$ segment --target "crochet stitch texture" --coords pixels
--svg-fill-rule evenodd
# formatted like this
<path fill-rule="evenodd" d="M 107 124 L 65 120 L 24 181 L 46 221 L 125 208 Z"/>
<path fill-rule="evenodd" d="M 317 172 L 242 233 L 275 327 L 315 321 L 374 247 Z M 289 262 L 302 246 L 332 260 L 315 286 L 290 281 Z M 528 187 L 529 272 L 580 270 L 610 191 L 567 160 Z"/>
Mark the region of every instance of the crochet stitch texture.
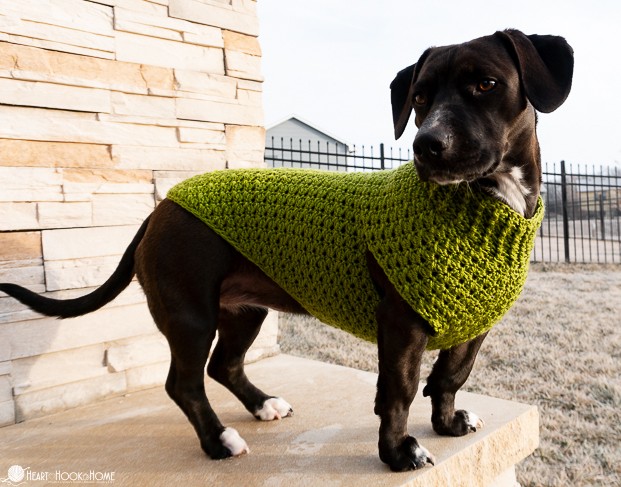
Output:
<path fill-rule="evenodd" d="M 313 315 L 322 321 L 370 341 L 377 341 L 376 307 L 380 301 L 366 266 L 365 251 L 370 251 L 405 301 L 430 324 L 434 332 L 428 343 L 428 349 L 446 349 L 469 340 L 489 330 L 509 309 L 523 290 L 536 232 L 543 218 L 543 205 L 540 198 L 534 218 L 526 219 L 496 200 L 464 185 L 444 186 L 420 181 L 411 162 L 394 170 L 369 173 L 344 173 L 291 169 L 251 169 L 216 171 L 191 178 L 171 188 L 167 197 L 199 218 L 275 281 Z"/>

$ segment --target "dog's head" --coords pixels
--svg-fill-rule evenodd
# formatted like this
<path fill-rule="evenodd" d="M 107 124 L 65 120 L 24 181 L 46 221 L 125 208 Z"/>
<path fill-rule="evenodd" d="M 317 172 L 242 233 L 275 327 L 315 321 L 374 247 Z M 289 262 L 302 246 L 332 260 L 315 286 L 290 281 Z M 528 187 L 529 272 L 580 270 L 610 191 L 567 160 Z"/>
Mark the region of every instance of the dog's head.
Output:
<path fill-rule="evenodd" d="M 555 36 L 526 35 L 516 30 L 506 30 L 462 44 L 431 48 L 424 52 L 417 63 L 399 72 L 391 85 L 391 96 L 395 134 L 397 139 L 401 136 L 414 108 L 416 125 L 419 129 L 414 140 L 414 160 L 421 179 L 444 184 L 480 180 L 510 166 L 524 166 L 532 162 L 539 168 L 539 149 L 535 133 L 536 110 L 547 113 L 556 109 L 564 102 L 570 91 L 573 72 L 573 51 L 563 38 Z"/>

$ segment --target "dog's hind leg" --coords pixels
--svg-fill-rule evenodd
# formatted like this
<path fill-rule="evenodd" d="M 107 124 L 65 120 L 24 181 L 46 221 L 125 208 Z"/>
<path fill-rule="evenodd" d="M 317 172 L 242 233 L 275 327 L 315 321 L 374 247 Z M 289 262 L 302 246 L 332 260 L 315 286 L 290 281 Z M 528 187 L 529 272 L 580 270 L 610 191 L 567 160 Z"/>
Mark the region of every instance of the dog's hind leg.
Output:
<path fill-rule="evenodd" d="M 232 252 L 229 246 L 197 219 L 170 201 L 164 200 L 153 213 L 149 227 L 136 253 L 135 271 L 145 292 L 150 310 L 155 322 L 168 341 L 171 353 L 171 364 L 165 388 L 168 394 L 186 415 L 196 431 L 202 448 L 212 458 L 217 459 L 248 452 L 248 446 L 235 430 L 223 426 L 210 405 L 205 392 L 205 369 L 210 349 L 216 333 L 219 316 L 220 287 L 225 275 L 231 271 Z"/>
<path fill-rule="evenodd" d="M 447 350 L 441 351 L 424 388 L 423 395 L 431 397 L 432 405 L 432 423 L 434 431 L 441 435 L 462 436 L 475 431 L 483 426 L 483 422 L 476 414 L 463 410 L 455 410 L 455 397 L 456 393 L 466 381 L 472 369 L 478 352 L 486 335 L 486 333 L 470 341 Z"/>
<path fill-rule="evenodd" d="M 244 360 L 246 352 L 254 341 L 267 314 L 267 308 L 252 306 L 244 306 L 235 309 L 221 308 L 218 327 L 218 341 L 208 365 L 208 374 L 229 389 L 257 419 L 266 420 L 280 419 L 292 415 L 293 411 L 290 405 L 281 398 L 267 395 L 251 383 L 244 372 Z"/>
<path fill-rule="evenodd" d="M 248 448 L 246 444 L 233 428 L 225 428 L 221 423 L 212 408 L 206 396 L 204 384 L 204 372 L 210 347 L 213 340 L 215 332 L 199 332 L 195 327 L 188 327 L 178 322 L 174 324 L 178 332 L 181 327 L 192 331 L 191 339 L 192 346 L 188 348 L 188 341 L 184 340 L 181 333 L 176 333 L 168 338 L 172 356 L 170 369 L 166 384 L 166 390 L 169 395 L 186 415 L 196 431 L 203 450 L 213 459 L 219 459 L 248 452 Z"/>
<path fill-rule="evenodd" d="M 166 312 L 158 311 L 158 325 L 165 335 L 169 344 L 171 353 L 171 363 L 165 387 L 168 394 L 186 415 L 196 432 L 203 450 L 214 460 L 249 452 L 245 442 L 234 429 L 224 427 L 213 410 L 207 398 L 205 390 L 205 369 L 211 345 L 214 340 L 218 315 L 217 296 L 214 296 L 212 305 L 198 308 L 187 301 L 182 309 Z"/>

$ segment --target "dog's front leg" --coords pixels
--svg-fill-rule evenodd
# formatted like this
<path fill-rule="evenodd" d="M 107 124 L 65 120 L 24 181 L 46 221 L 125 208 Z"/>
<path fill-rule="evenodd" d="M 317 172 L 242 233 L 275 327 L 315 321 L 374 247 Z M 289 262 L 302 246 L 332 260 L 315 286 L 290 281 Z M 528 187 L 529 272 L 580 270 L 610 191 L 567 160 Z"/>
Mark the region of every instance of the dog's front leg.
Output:
<path fill-rule="evenodd" d="M 387 299 L 382 301 L 377 311 L 378 325 L 379 373 L 375 406 L 375 412 L 380 418 L 379 441 L 379 458 L 394 471 L 400 471 L 421 468 L 428 463 L 433 464 L 434 460 L 430 453 L 418 443 L 416 439 L 408 434 L 407 425 L 410 406 L 416 394 L 419 382 L 421 358 L 428 340 L 423 320 L 408 308 L 409 312 Z"/>
<path fill-rule="evenodd" d="M 432 424 L 435 432 L 441 435 L 462 436 L 475 431 L 483 426 L 483 421 L 474 413 L 463 410 L 455 410 L 454 404 L 456 392 L 463 386 L 471 371 L 480 348 L 487 333 L 485 333 L 468 342 L 459 345 L 451 349 L 441 351 L 423 390 L 423 396 L 431 396 L 432 406 Z"/>
<path fill-rule="evenodd" d="M 394 471 L 401 471 L 420 468 L 428 463 L 433 464 L 434 460 L 430 453 L 408 434 L 407 427 L 409 409 L 418 389 L 421 359 L 428 340 L 427 323 L 405 303 L 390 283 L 373 257 L 369 255 L 368 264 L 375 284 L 382 297 L 376 313 L 378 325 L 378 341 L 379 373 L 375 406 L 375 412 L 380 418 L 379 441 L 379 458 Z"/>

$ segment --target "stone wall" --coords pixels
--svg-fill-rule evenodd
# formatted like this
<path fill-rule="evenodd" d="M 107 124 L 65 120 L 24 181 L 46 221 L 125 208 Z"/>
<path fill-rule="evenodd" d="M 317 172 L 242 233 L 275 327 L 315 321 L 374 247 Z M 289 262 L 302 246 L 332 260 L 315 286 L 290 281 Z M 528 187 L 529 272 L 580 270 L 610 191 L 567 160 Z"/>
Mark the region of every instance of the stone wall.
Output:
<path fill-rule="evenodd" d="M 20 0 L 0 3 L 0 277 L 0 282 L 15 282 L 51 297 L 67 298 L 82 295 L 101 284 L 111 274 L 138 226 L 173 184 L 192 175 L 210 170 L 263 165 L 264 138 L 256 0 Z M 94 314 L 63 321 L 41 317 L 4 295 L 0 296 L 0 426 L 92 401 L 111 394 L 119 394 L 163 383 L 170 358 L 165 342 L 154 327 L 139 286 L 134 282 L 117 300 Z M 271 321 L 250 356 L 254 359 L 277 350 L 275 320 Z"/>

